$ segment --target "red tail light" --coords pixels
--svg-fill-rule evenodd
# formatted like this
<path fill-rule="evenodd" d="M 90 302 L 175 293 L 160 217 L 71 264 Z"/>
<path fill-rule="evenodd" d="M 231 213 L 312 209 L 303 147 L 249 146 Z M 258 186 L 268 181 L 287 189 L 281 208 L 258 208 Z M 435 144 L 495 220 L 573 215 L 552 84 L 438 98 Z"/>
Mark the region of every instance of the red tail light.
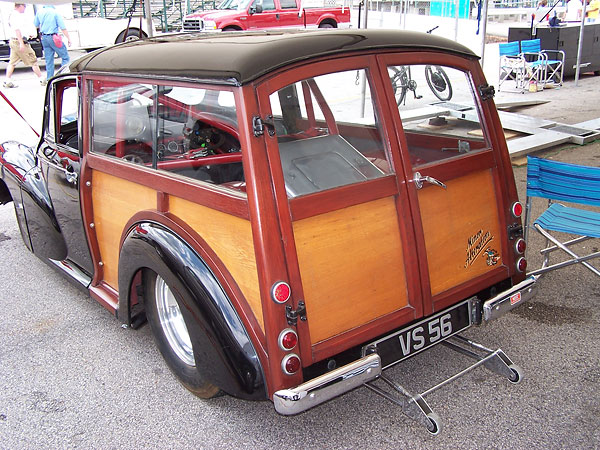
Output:
<path fill-rule="evenodd" d="M 279 336 L 278 340 L 279 346 L 282 350 L 286 351 L 290 351 L 297 345 L 298 341 L 298 337 L 297 333 L 293 330 L 289 328 L 282 330 Z"/>
<path fill-rule="evenodd" d="M 297 355 L 292 353 L 285 356 L 283 359 L 281 364 L 283 372 L 288 375 L 292 375 L 299 371 L 301 367 L 301 363 L 300 359 Z"/>
<path fill-rule="evenodd" d="M 519 202 L 514 202 L 511 208 L 512 215 L 516 218 L 520 217 L 521 216 L 523 211 L 523 207 L 521 203 Z"/>
<path fill-rule="evenodd" d="M 277 303 L 281 304 L 287 302 L 291 295 L 291 287 L 286 283 L 281 281 L 274 284 L 271 290 L 272 299 Z"/>
<path fill-rule="evenodd" d="M 517 260 L 516 267 L 519 272 L 525 272 L 525 271 L 527 267 L 527 262 L 525 258 L 523 257 L 522 257 Z"/>
<path fill-rule="evenodd" d="M 525 252 L 526 248 L 526 242 L 523 238 L 519 238 L 515 243 L 514 247 L 516 252 L 520 254 L 522 254 Z"/>

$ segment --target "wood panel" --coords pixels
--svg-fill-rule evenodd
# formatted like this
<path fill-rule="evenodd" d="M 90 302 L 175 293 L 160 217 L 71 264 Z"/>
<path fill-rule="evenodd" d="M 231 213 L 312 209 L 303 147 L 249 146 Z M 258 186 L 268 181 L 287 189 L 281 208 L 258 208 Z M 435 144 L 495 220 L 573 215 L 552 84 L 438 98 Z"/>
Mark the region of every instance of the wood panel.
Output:
<path fill-rule="evenodd" d="M 92 201 L 94 229 L 97 237 L 101 260 L 103 264 L 104 282 L 118 292 L 118 267 L 120 244 L 120 240 L 124 227 L 132 216 L 139 211 L 150 209 L 156 209 L 157 199 L 156 190 L 98 171 L 92 171 Z"/>
<path fill-rule="evenodd" d="M 264 332 L 264 325 L 255 254 L 250 221 L 196 204 L 178 197 L 169 196 L 169 211 L 182 220 L 192 228 L 202 237 L 223 263 L 238 285 Z"/>
<path fill-rule="evenodd" d="M 502 246 L 498 214 L 492 172 L 488 169 L 447 181 L 447 190 L 434 186 L 428 186 L 418 192 L 428 262 L 432 296 L 438 294 L 452 287 L 456 286 L 502 265 Z"/>
<path fill-rule="evenodd" d="M 309 330 L 313 344 L 352 329 L 407 306 L 407 291 L 399 226 L 394 197 L 389 197 L 293 222 L 294 234 L 307 311 Z"/>

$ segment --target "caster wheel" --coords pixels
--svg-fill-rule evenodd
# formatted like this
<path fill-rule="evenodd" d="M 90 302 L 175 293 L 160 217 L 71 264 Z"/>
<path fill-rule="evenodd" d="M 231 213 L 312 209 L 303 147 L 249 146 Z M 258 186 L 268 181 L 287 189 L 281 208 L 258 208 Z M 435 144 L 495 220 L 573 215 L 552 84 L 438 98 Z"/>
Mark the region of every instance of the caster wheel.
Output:
<path fill-rule="evenodd" d="M 509 381 L 514 384 L 518 384 L 522 380 L 523 374 L 522 375 L 522 370 L 519 366 L 515 365 L 512 365 L 509 367 L 511 371 L 511 376 L 509 377 Z"/>
<path fill-rule="evenodd" d="M 431 434 L 433 435 L 437 435 L 441 432 L 442 428 L 442 423 L 440 418 L 436 413 L 432 412 L 426 415 L 426 417 L 428 421 L 427 427 L 427 431 Z"/>

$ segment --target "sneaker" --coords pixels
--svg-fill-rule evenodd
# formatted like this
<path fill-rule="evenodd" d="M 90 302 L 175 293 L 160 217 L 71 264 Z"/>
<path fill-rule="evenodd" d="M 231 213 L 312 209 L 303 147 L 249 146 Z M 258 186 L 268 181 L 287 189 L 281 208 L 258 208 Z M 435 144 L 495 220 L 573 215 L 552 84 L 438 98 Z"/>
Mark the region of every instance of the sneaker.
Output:
<path fill-rule="evenodd" d="M 3 83 L 3 87 L 6 88 L 15 88 L 18 86 L 11 81 L 6 81 Z"/>
<path fill-rule="evenodd" d="M 47 84 L 47 80 L 45 79 L 41 79 L 40 81 L 40 85 L 42 86 L 46 86 Z"/>

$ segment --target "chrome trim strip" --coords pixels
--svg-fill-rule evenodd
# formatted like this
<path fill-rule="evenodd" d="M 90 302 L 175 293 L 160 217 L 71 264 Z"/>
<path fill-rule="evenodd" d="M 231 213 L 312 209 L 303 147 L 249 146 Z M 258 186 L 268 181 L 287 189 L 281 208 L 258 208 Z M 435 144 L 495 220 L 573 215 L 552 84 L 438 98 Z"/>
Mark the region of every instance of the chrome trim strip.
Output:
<path fill-rule="evenodd" d="M 519 305 L 528 301 L 534 296 L 537 290 L 537 281 L 540 276 L 531 275 L 520 283 L 490 299 L 483 303 L 483 320 L 488 321 L 493 320 L 498 318 Z"/>
<path fill-rule="evenodd" d="M 276 411 L 283 415 L 292 415 L 300 413 L 353 389 L 380 376 L 382 371 L 380 356 L 374 353 L 319 376 L 293 388 L 279 390 L 274 393 L 273 400 Z"/>
<path fill-rule="evenodd" d="M 74 264 L 70 262 L 65 260 L 61 261 L 50 259 L 48 259 L 51 263 L 55 265 L 58 269 L 65 272 L 72 278 L 83 286 L 87 288 L 91 285 L 91 277 L 84 272 L 80 269 Z"/>

